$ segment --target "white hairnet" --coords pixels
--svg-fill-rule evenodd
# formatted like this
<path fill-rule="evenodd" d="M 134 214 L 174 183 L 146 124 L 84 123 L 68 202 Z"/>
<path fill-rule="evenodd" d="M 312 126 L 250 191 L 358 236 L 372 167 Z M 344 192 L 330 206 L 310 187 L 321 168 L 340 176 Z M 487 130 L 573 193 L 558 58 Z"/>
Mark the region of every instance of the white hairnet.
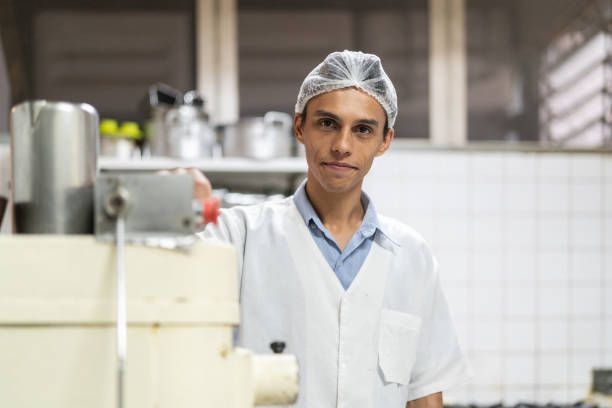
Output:
<path fill-rule="evenodd" d="M 312 70 L 302 83 L 295 108 L 295 113 L 302 113 L 308 101 L 318 95 L 342 88 L 353 87 L 359 88 L 377 100 L 387 114 L 388 126 L 393 127 L 397 114 L 397 97 L 395 89 L 390 79 L 384 71 L 379 56 L 363 53 L 359 51 L 350 51 L 346 50 L 341 52 L 334 52 L 328 55 L 325 60 Z"/>

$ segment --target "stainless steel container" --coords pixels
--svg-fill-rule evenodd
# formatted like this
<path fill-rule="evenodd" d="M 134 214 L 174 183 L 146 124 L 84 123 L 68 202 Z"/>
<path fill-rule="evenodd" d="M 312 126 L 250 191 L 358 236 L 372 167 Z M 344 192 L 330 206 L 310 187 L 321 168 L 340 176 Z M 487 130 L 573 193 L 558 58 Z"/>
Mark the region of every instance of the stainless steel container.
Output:
<path fill-rule="evenodd" d="M 216 140 L 216 135 L 213 129 L 208 122 L 208 116 L 205 112 L 202 107 L 183 105 L 171 109 L 167 112 L 165 117 L 166 129 L 166 155 L 170 157 L 181 159 L 194 160 L 205 158 L 209 158 L 213 156 L 213 151 Z"/>
<path fill-rule="evenodd" d="M 163 84 L 155 84 L 149 88 L 149 101 L 151 109 L 151 132 L 148 139 L 149 149 L 152 156 L 162 156 L 190 160 L 214 157 L 219 149 L 216 140 L 216 134 L 210 123 L 204 98 L 197 90 L 190 91 L 183 95 L 177 90 Z"/>
<path fill-rule="evenodd" d="M 80 234 L 93 232 L 93 187 L 96 174 L 99 137 L 98 113 L 91 105 L 38 100 L 25 102 L 13 107 L 11 114 L 11 160 L 13 181 L 12 185 L 13 221 L 13 231 L 19 233 L 43 233 Z"/>
<path fill-rule="evenodd" d="M 228 126 L 223 129 L 223 155 L 229 157 L 245 157 L 262 160 L 285 157 L 290 157 L 292 148 L 293 138 L 293 121 L 291 116 L 285 113 L 279 112 L 268 112 L 262 117 L 242 118 L 237 124 Z"/>

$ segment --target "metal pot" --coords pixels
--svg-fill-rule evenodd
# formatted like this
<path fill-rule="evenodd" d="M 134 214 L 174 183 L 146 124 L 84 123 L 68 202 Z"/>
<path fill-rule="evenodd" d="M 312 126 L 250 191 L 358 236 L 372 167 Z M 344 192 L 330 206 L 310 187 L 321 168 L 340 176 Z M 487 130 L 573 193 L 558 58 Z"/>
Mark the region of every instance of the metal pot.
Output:
<path fill-rule="evenodd" d="M 216 135 L 213 129 L 208 122 L 208 116 L 200 106 L 194 106 L 184 105 L 179 107 L 171 108 L 166 112 L 164 120 L 166 132 L 165 155 L 176 158 L 192 160 L 203 158 L 209 158 L 213 156 L 213 151 L 216 140 Z"/>
<path fill-rule="evenodd" d="M 206 111 L 204 98 L 196 91 L 191 91 L 183 95 L 178 91 L 162 84 L 156 84 L 149 89 L 149 100 L 152 116 L 151 133 L 149 141 L 151 156 L 164 156 L 182 159 L 192 160 L 213 157 L 216 144 L 216 134 L 209 122 L 209 117 Z"/>
<path fill-rule="evenodd" d="M 244 157 L 263 160 L 267 159 L 283 157 L 290 157 L 293 143 L 293 122 L 292 117 L 288 114 L 280 112 L 268 112 L 262 117 L 244 118 L 234 125 L 226 126 L 223 130 L 223 154 L 227 157 Z"/>

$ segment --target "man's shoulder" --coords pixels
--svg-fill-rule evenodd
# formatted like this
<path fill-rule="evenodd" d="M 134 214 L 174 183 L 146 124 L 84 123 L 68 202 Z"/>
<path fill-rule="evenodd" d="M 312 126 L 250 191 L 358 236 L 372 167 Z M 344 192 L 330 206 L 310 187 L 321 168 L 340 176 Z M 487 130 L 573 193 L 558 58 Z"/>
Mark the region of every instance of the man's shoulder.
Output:
<path fill-rule="evenodd" d="M 402 247 L 407 246 L 410 248 L 419 248 L 429 250 L 429 246 L 423 236 L 412 227 L 410 225 L 391 217 L 385 216 L 381 214 L 377 214 L 382 231 L 393 241 Z"/>
<path fill-rule="evenodd" d="M 259 224 L 273 221 L 288 214 L 293 204 L 292 197 L 288 197 L 279 200 L 267 201 L 252 205 L 241 205 L 221 210 L 225 216 L 239 219 L 249 224 Z"/>

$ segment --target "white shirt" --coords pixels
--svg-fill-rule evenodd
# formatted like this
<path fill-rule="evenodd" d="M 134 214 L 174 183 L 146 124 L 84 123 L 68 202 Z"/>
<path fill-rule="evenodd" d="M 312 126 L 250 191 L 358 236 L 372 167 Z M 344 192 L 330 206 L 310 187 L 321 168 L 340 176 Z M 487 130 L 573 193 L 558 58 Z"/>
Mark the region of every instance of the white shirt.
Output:
<path fill-rule="evenodd" d="M 303 408 L 345 407 L 356 408 L 389 407 L 403 408 L 407 401 L 445 390 L 468 377 L 468 366 L 458 343 L 456 334 L 440 284 L 435 260 L 423 239 L 409 227 L 380 215 L 379 219 L 390 238 L 378 232 L 370 252 L 351 286 L 345 291 L 312 238 L 291 197 L 284 200 L 246 207 L 237 207 L 222 211 L 218 226 L 209 225 L 200 236 L 230 242 L 236 247 L 239 259 L 241 317 L 238 344 L 259 353 L 270 353 L 269 344 L 280 339 L 287 344 L 286 352 L 297 356 L 300 367 L 300 392 L 296 406 Z"/>

